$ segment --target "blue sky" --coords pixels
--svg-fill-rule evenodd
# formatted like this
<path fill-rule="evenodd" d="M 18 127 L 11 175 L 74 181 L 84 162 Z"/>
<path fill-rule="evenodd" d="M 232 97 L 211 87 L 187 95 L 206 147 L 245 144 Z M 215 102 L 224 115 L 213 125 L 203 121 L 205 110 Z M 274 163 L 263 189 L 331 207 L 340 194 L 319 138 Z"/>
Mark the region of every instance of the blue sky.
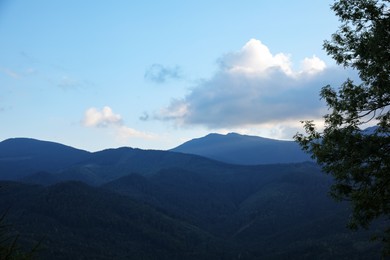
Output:
<path fill-rule="evenodd" d="M 199 137 L 211 132 L 223 133 L 234 132 L 289 140 L 300 128 L 299 120 L 320 118 L 326 110 L 318 95 L 321 87 L 327 84 L 336 85 L 352 74 L 336 66 L 322 48 L 323 41 L 336 31 L 339 23 L 329 7 L 333 1 L 298 0 L 294 1 L 260 1 L 256 0 L 194 1 L 98 1 L 2 0 L 0 4 L 0 140 L 15 137 L 28 137 L 59 142 L 79 148 L 94 151 L 112 147 L 127 146 L 149 149 L 170 149 L 190 139 Z"/>

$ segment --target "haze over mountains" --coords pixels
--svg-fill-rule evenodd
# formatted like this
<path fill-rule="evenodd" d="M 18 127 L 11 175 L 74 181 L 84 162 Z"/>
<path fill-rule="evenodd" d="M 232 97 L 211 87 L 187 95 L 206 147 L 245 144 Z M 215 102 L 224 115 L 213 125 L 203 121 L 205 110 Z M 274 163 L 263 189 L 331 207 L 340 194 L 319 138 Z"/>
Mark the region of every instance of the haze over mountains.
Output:
<path fill-rule="evenodd" d="M 211 149 L 211 154 L 227 160 L 234 158 L 234 147 L 238 147 L 235 155 L 243 163 L 244 151 L 259 155 L 262 161 L 274 164 L 248 165 L 230 164 L 197 155 L 171 151 L 144 150 L 128 148 L 109 149 L 92 153 L 56 143 L 23 138 L 7 139 L 0 144 L 0 210 L 10 209 L 8 219 L 20 235 L 22 245 L 28 247 L 42 239 L 41 259 L 72 259 L 82 257 L 92 259 L 287 259 L 328 259 L 341 258 L 370 259 L 380 255 L 379 244 L 368 242 L 371 231 L 352 232 L 345 227 L 349 214 L 348 203 L 335 203 L 327 194 L 333 179 L 321 173 L 317 165 L 287 152 L 295 149 L 291 142 L 279 141 L 230 134 L 226 136 L 212 135 L 185 144 L 181 147 L 201 150 Z M 303 162 L 284 163 L 292 158 Z M 252 158 L 245 163 L 250 164 L 255 162 Z"/>

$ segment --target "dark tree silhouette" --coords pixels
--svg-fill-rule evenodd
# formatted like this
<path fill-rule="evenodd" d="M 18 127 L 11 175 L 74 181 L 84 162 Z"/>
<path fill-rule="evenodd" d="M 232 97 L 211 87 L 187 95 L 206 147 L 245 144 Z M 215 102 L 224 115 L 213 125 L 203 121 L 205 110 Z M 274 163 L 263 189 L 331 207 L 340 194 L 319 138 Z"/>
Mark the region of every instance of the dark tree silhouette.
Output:
<path fill-rule="evenodd" d="M 387 226 L 380 237 L 384 243 L 385 254 L 390 254 L 390 178 L 390 11 L 389 0 L 384 1 L 374 0 L 340 0 L 334 2 L 331 8 L 340 19 L 341 25 L 330 41 L 325 41 L 324 48 L 335 60 L 338 64 L 358 70 L 360 79 L 358 83 L 348 78 L 337 90 L 328 85 L 323 88 L 319 96 L 326 101 L 330 113 L 324 116 L 325 126 L 323 131 L 318 130 L 312 120 L 304 122 L 305 134 L 297 134 L 294 139 L 299 142 L 303 149 L 310 153 L 323 168 L 325 172 L 334 175 L 335 182 L 330 193 L 337 199 L 345 199 L 351 201 L 353 212 L 350 224 L 351 228 L 368 227 L 374 219 L 383 218 L 387 221 Z M 363 131 L 367 124 L 374 125 L 369 131 Z"/>

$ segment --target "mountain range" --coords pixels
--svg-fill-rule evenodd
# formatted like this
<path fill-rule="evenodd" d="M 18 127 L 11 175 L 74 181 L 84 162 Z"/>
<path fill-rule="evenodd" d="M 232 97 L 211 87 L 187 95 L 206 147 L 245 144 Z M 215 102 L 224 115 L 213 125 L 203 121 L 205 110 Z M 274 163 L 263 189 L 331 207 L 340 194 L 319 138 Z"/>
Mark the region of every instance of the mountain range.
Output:
<path fill-rule="evenodd" d="M 286 151 L 292 147 L 290 142 L 265 139 L 253 139 L 256 144 L 246 148 L 244 144 L 252 137 L 243 136 L 240 143 L 228 145 L 229 140 L 239 140 L 242 136 L 231 134 L 226 136 L 210 136 L 182 145 L 201 148 L 213 147 L 213 154 L 218 154 L 218 150 L 210 140 L 216 140 L 224 147 L 230 147 L 229 155 L 235 154 L 233 147 L 241 147 L 249 151 L 257 145 L 264 144 L 263 149 L 274 152 L 275 156 L 264 161 L 272 159 L 273 164 L 246 165 L 229 163 L 183 152 L 133 149 L 126 147 L 101 151 L 92 153 L 56 143 L 23 138 L 8 139 L 0 143 L 0 210 L 8 210 L 7 220 L 12 223 L 13 231 L 19 234 L 19 240 L 23 248 L 29 248 L 41 240 L 40 259 L 139 259 L 369 259 L 380 257 L 380 244 L 369 242 L 369 236 L 382 226 L 379 222 L 369 231 L 352 232 L 345 227 L 350 213 L 348 203 L 336 203 L 327 194 L 332 181 L 314 162 L 305 160 L 286 164 L 287 153 L 279 157 L 277 151 Z M 237 148 L 236 154 L 244 153 Z"/>
<path fill-rule="evenodd" d="M 303 152 L 297 143 L 293 141 L 285 141 L 259 137 L 255 136 L 241 135 L 234 133 L 230 133 L 226 135 L 216 134 L 210 134 L 204 137 L 191 140 L 171 150 L 172 151 L 198 155 L 228 163 L 247 165 L 286 163 L 295 163 L 297 162 L 312 161 L 309 155 Z"/>

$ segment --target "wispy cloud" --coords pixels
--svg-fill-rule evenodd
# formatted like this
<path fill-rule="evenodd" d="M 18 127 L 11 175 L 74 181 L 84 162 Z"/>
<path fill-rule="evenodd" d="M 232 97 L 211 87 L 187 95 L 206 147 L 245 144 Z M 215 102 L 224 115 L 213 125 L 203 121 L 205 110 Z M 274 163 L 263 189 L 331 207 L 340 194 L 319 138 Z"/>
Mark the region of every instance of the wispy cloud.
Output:
<path fill-rule="evenodd" d="M 8 68 L 0 67 L 0 72 L 1 72 L 6 75 L 14 79 L 18 79 L 22 76 L 21 75 L 13 70 Z"/>
<path fill-rule="evenodd" d="M 83 118 L 81 122 L 83 126 L 87 127 L 100 128 L 109 128 L 107 127 L 113 128 L 116 132 L 117 137 L 122 140 L 130 138 L 152 139 L 156 137 L 154 134 L 146 133 L 137 130 L 129 127 L 125 125 L 121 115 L 114 113 L 112 109 L 108 106 L 106 106 L 101 109 L 99 109 L 92 107 L 86 110 Z"/>
<path fill-rule="evenodd" d="M 153 139 L 157 138 L 158 137 L 154 134 L 147 133 L 140 131 L 134 129 L 126 126 L 121 126 L 118 130 L 118 136 L 120 139 L 125 140 L 131 138 Z"/>
<path fill-rule="evenodd" d="M 171 67 L 167 67 L 160 64 L 152 64 L 146 71 L 144 77 L 149 80 L 156 83 L 163 83 L 170 79 L 179 79 L 182 77 L 181 72 L 181 70 L 179 66 Z"/>
<path fill-rule="evenodd" d="M 324 111 L 324 104 L 319 99 L 320 88 L 328 84 L 339 83 L 345 79 L 345 71 L 334 68 L 328 68 L 322 60 L 315 56 L 303 60 L 299 69 L 294 70 L 289 55 L 282 53 L 273 55 L 268 47 L 258 40 L 252 39 L 244 45 L 242 49 L 236 52 L 226 54 L 218 60 L 219 69 L 215 75 L 209 79 L 201 82 L 184 98 L 174 100 L 166 107 L 161 109 L 154 117 L 160 120 L 171 121 L 178 125 L 184 126 L 193 125 L 201 125 L 213 129 L 246 127 L 269 124 L 278 124 L 310 118 L 320 118 Z"/>
<path fill-rule="evenodd" d="M 89 81 L 84 79 L 84 80 L 76 76 L 75 73 L 64 67 L 58 64 L 49 64 L 40 60 L 26 52 L 22 51 L 20 54 L 24 61 L 24 63 L 30 65 L 28 67 L 18 74 L 20 77 L 33 76 L 37 77 L 41 80 L 47 81 L 53 86 L 55 86 L 65 91 L 72 90 L 76 90 L 88 87 L 94 84 Z"/>
<path fill-rule="evenodd" d="M 57 86 L 62 89 L 66 91 L 67 90 L 74 90 L 80 87 L 85 85 L 85 82 L 80 82 L 77 80 L 69 76 L 64 75 L 57 80 Z"/>

